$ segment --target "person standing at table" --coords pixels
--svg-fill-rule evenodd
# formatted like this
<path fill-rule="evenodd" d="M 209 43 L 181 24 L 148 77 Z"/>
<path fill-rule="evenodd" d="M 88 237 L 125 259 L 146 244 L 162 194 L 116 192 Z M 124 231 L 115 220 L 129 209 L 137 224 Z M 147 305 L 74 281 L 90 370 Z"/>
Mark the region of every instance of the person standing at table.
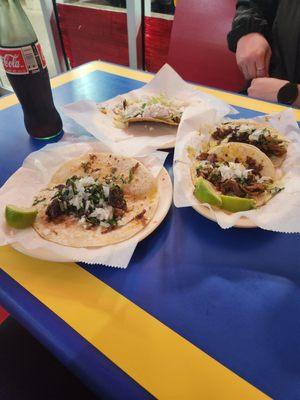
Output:
<path fill-rule="evenodd" d="M 300 107 L 300 0 L 238 0 L 236 8 L 236 14 L 233 20 L 232 28 L 227 37 L 230 50 L 236 53 L 237 63 L 245 78 L 249 82 L 248 95 L 255 98 L 283 103 Z"/>

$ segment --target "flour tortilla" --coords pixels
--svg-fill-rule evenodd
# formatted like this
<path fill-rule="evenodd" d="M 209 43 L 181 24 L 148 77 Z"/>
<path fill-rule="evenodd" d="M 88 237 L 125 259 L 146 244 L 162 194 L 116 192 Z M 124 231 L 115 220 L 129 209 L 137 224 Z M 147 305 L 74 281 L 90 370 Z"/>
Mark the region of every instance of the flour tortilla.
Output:
<path fill-rule="evenodd" d="M 99 247 L 114 244 L 128 239 L 144 228 L 150 221 L 154 215 L 158 204 L 159 197 L 157 189 L 156 182 L 146 167 L 135 159 L 104 153 L 92 153 L 92 160 L 91 154 L 87 154 L 77 159 L 69 161 L 61 166 L 52 178 L 47 188 L 41 191 L 37 197 L 41 199 L 45 197 L 46 200 L 37 204 L 38 214 L 33 228 L 45 239 L 63 245 L 73 247 Z M 94 178 L 98 178 L 101 183 L 107 176 L 111 175 L 112 168 L 115 169 L 114 175 L 124 179 L 128 179 L 130 169 L 135 167 L 138 163 L 138 167 L 134 172 L 133 177 L 130 183 L 123 184 L 121 179 L 117 179 L 116 183 L 123 188 L 128 210 L 118 223 L 123 225 L 107 233 L 103 233 L 100 226 L 88 229 L 78 223 L 78 219 L 67 215 L 64 220 L 60 222 L 49 221 L 45 213 L 47 207 L 51 199 L 57 190 L 55 186 L 65 183 L 67 179 L 75 175 L 79 177 L 90 176 Z M 82 163 L 90 162 L 91 171 L 85 173 Z M 138 217 L 144 212 L 142 218 Z"/>
<path fill-rule="evenodd" d="M 208 154 L 216 154 L 219 161 L 223 161 L 234 162 L 237 157 L 241 164 L 245 164 L 248 156 L 254 159 L 258 165 L 262 165 L 264 167 L 261 171 L 262 176 L 270 177 L 274 182 L 276 179 L 276 171 L 274 166 L 271 160 L 262 152 L 254 146 L 248 144 L 231 142 L 226 144 L 222 144 L 213 148 L 209 150 Z M 257 207 L 261 206 L 267 202 L 272 197 L 272 193 L 267 192 L 257 196 L 252 197 L 255 201 Z M 195 159 L 192 164 L 191 171 L 191 175 L 194 186 L 198 182 L 199 177 L 197 177 L 196 168 L 198 164 Z"/>
<path fill-rule="evenodd" d="M 246 125 L 250 127 L 254 127 L 257 129 L 267 129 L 271 132 L 272 136 L 277 137 L 282 140 L 285 144 L 286 148 L 287 148 L 289 141 L 279 132 L 273 127 L 267 124 L 262 123 L 245 119 L 239 119 L 237 120 L 232 120 L 230 121 L 230 125 L 235 127 L 239 127 L 242 125 Z M 280 156 L 273 156 L 269 157 L 273 163 L 275 167 L 279 167 L 283 162 L 286 157 L 286 152 L 284 155 Z M 209 142 L 209 149 L 218 145 L 218 141 L 212 138 L 211 138 Z M 221 143 L 227 143 L 226 139 L 227 138 L 223 139 Z M 211 133 L 215 130 L 216 126 L 211 128 Z M 256 147 L 254 143 L 252 145 Z M 220 125 L 218 126 L 222 125 L 224 124 L 218 124 Z M 247 144 L 249 143 L 244 143 Z"/>

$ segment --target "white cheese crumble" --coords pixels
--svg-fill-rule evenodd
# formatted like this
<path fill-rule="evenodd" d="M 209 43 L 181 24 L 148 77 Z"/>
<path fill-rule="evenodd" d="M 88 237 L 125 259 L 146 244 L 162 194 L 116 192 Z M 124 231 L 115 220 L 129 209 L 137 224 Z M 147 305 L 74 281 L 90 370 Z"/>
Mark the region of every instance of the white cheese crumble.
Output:
<path fill-rule="evenodd" d="M 141 108 L 139 104 L 133 104 L 128 106 L 127 106 L 125 110 L 124 111 L 124 117 L 127 118 L 131 118 L 136 116 L 141 113 Z"/>
<path fill-rule="evenodd" d="M 218 167 L 219 172 L 221 173 L 222 181 L 228 180 L 233 178 L 237 178 L 241 179 L 242 178 L 247 179 L 248 175 L 252 170 L 250 169 L 246 169 L 243 165 L 239 163 L 229 162 L 228 165 L 224 165 L 224 164 Z"/>
<path fill-rule="evenodd" d="M 88 176 L 75 181 L 75 185 L 76 187 L 77 193 L 74 198 L 75 200 L 77 196 L 80 199 L 77 201 L 81 201 L 84 197 L 86 199 L 88 196 L 89 195 L 85 193 L 84 190 L 86 186 L 92 185 L 96 183 L 94 179 L 92 177 Z M 73 205 L 76 207 L 77 207 L 74 203 Z M 76 200 L 75 201 L 76 203 Z"/>
<path fill-rule="evenodd" d="M 91 204 L 89 200 L 87 200 L 90 195 L 90 194 L 85 192 L 85 187 L 91 185 L 96 184 L 96 182 L 93 178 L 88 176 L 80 179 L 76 181 L 75 182 L 77 192 L 74 196 L 74 192 L 73 194 L 73 198 L 69 199 L 69 204 L 73 206 L 78 210 L 83 207 L 83 200 L 86 200 L 85 210 L 86 212 L 89 208 Z M 103 185 L 103 190 L 105 198 L 108 198 L 110 189 L 109 185 Z M 103 200 L 100 199 L 99 204 L 99 206 L 103 206 L 105 204 Z"/>
<path fill-rule="evenodd" d="M 78 192 L 78 194 L 74 196 L 70 201 L 69 199 L 69 203 L 73 206 L 78 210 L 79 209 L 83 206 L 83 201 L 82 203 L 83 197 L 80 192 L 79 194 Z"/>
<path fill-rule="evenodd" d="M 257 181 L 257 183 L 264 183 L 268 181 L 271 181 L 271 178 L 266 176 L 264 176 L 260 177 Z"/>
<path fill-rule="evenodd" d="M 256 129 L 256 130 L 252 132 L 249 136 L 249 140 L 252 141 L 257 141 L 259 140 L 261 136 L 268 136 L 270 132 L 265 129 Z"/>
<path fill-rule="evenodd" d="M 91 204 L 91 203 L 88 199 L 86 202 L 85 208 L 85 212 L 87 212 Z"/>
<path fill-rule="evenodd" d="M 199 161 L 199 167 L 203 168 L 207 165 L 210 165 L 210 163 L 206 160 L 203 160 Z"/>
<path fill-rule="evenodd" d="M 102 185 L 105 198 L 108 198 L 109 196 L 110 187 L 107 185 Z"/>
<path fill-rule="evenodd" d="M 248 132 L 249 130 L 249 126 L 248 126 L 244 124 L 243 124 L 238 128 L 238 132 L 243 133 Z"/>
<path fill-rule="evenodd" d="M 126 105 L 124 109 L 124 100 L 115 106 L 114 110 L 115 114 L 119 115 L 125 119 L 129 119 L 134 117 L 157 118 L 162 118 L 167 119 L 172 118 L 180 118 L 185 108 L 185 103 L 179 100 L 171 99 L 173 100 L 168 99 L 165 95 L 161 94 L 162 95 L 148 96 L 144 96 L 141 98 L 136 98 L 126 99 Z"/>
<path fill-rule="evenodd" d="M 106 222 L 101 221 L 100 224 L 101 227 L 106 228 L 110 227 L 110 224 Z"/>
<path fill-rule="evenodd" d="M 95 184 L 95 179 L 90 176 L 85 176 L 87 177 L 80 178 L 80 179 L 76 181 L 76 186 L 78 190 L 82 187 L 88 186 L 94 184 Z"/>
<path fill-rule="evenodd" d="M 99 221 L 108 220 L 113 218 L 113 208 L 110 206 L 108 205 L 104 208 L 97 208 L 88 216 L 97 218 Z"/>
<path fill-rule="evenodd" d="M 85 216 L 83 216 L 78 220 L 78 224 L 83 227 L 86 228 L 88 226 L 86 222 Z"/>
<path fill-rule="evenodd" d="M 243 133 L 248 132 L 250 128 L 245 124 L 243 124 L 238 127 L 234 124 L 227 124 L 222 126 L 222 130 L 226 130 L 226 128 L 231 128 L 235 130 L 237 136 L 238 136 Z M 233 134 L 229 134 L 227 138 L 226 136 L 226 139 L 230 138 L 232 135 Z M 237 128 L 239 129 L 236 129 Z"/>
<path fill-rule="evenodd" d="M 170 108 L 161 104 L 157 103 L 158 104 L 153 104 L 147 105 L 144 109 L 143 113 L 143 117 L 148 118 L 169 118 L 170 116 L 169 109 Z"/>

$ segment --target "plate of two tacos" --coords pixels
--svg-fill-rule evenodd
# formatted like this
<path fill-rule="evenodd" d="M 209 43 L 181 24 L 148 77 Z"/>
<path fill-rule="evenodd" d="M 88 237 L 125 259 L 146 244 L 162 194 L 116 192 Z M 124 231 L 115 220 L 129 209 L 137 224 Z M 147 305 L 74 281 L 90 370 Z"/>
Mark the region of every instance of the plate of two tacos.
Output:
<path fill-rule="evenodd" d="M 34 230 L 45 240 L 65 246 L 77 248 L 93 248 L 106 246 L 126 241 L 134 237 L 135 241 L 140 241 L 150 234 L 162 221 L 168 212 L 172 199 L 172 186 L 170 178 L 166 170 L 162 169 L 158 177 L 154 178 L 145 165 L 135 159 L 107 153 L 90 153 L 63 164 L 54 174 L 48 185 L 35 195 L 33 206 L 37 211 L 37 216 L 33 225 Z M 28 254 L 27 250 L 18 245 L 17 249 Z M 30 250 L 31 255 L 36 256 L 34 250 Z"/>
<path fill-rule="evenodd" d="M 194 189 L 194 195 L 199 202 L 194 208 L 200 213 L 210 219 L 215 220 L 213 209 L 219 209 L 227 213 L 233 213 L 255 209 L 264 205 L 274 196 L 284 189 L 279 177 L 278 167 L 282 164 L 287 154 L 288 142 L 280 133 L 270 126 L 244 120 L 221 123 L 210 130 L 210 140 L 202 145 L 200 152 L 190 151 L 191 167 L 191 176 Z M 242 217 L 235 226 L 240 227 L 256 227 L 249 219 Z M 211 209 L 203 205 L 209 204 Z"/>

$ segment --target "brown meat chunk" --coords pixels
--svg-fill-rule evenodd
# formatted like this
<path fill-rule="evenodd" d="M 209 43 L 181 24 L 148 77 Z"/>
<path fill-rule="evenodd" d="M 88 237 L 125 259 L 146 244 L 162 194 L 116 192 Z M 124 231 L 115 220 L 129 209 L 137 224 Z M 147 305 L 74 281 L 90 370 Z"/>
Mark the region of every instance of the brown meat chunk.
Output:
<path fill-rule="evenodd" d="M 255 159 L 252 159 L 254 158 L 248 156 L 246 160 L 247 167 L 250 169 L 252 169 L 254 174 L 257 175 L 262 171 L 263 167 L 263 165 L 261 164 L 257 164 Z"/>
<path fill-rule="evenodd" d="M 135 173 L 139 166 L 139 165 L 138 161 L 132 168 L 131 171 L 132 169 L 132 173 Z"/>
<path fill-rule="evenodd" d="M 112 225 L 106 228 L 102 228 L 101 233 L 104 234 L 108 233 L 117 228 L 116 227 L 115 225 L 114 225 Z"/>
<path fill-rule="evenodd" d="M 208 153 L 204 152 L 200 153 L 196 158 L 197 160 L 202 161 L 207 160 L 207 159 L 209 155 Z"/>
<path fill-rule="evenodd" d="M 228 136 L 229 134 L 233 133 L 233 129 L 230 127 L 223 128 L 217 127 L 215 131 L 215 132 L 212 133 L 212 137 L 216 140 L 222 140 Z"/>
<path fill-rule="evenodd" d="M 125 211 L 124 210 L 119 208 L 115 208 L 114 211 L 114 218 L 119 219 L 117 218 L 122 218 L 122 217 L 125 213 Z"/>
<path fill-rule="evenodd" d="M 145 208 L 142 212 L 137 215 L 136 215 L 135 219 L 138 219 L 139 220 L 144 218 L 144 215 L 146 212 Z"/>
<path fill-rule="evenodd" d="M 274 155 L 279 157 L 285 155 L 287 151 L 285 147 L 281 144 L 277 143 L 267 143 L 266 146 L 266 153 L 269 155 Z"/>
<path fill-rule="evenodd" d="M 215 164 L 217 161 L 217 155 L 215 154 L 209 154 L 207 158 L 207 159 L 211 164 Z"/>
<path fill-rule="evenodd" d="M 253 196 L 254 195 L 258 195 L 264 192 L 265 190 L 265 185 L 261 183 L 252 183 L 248 185 L 245 185 L 243 188 L 246 193 Z"/>
<path fill-rule="evenodd" d="M 54 199 L 48 206 L 45 212 L 47 216 L 49 221 L 52 221 L 63 215 L 63 211 L 62 211 L 60 206 L 60 202 L 58 199 Z"/>
<path fill-rule="evenodd" d="M 219 184 L 219 188 L 223 194 L 227 195 L 228 194 L 232 194 L 239 197 L 245 197 L 245 193 L 244 191 L 239 184 L 239 183 L 232 179 L 229 179 Z"/>
<path fill-rule="evenodd" d="M 237 130 L 233 132 L 231 137 L 228 140 L 228 142 L 234 142 L 249 143 L 249 132 L 238 132 L 238 130 Z"/>
<path fill-rule="evenodd" d="M 94 154 L 89 154 L 89 158 L 91 162 L 95 161 L 97 158 L 98 157 Z"/>
<path fill-rule="evenodd" d="M 127 206 L 126 201 L 124 198 L 124 194 L 122 189 L 118 186 L 113 186 L 110 190 L 108 200 L 108 204 L 112 206 L 114 208 L 118 208 L 124 210 L 126 210 Z"/>

